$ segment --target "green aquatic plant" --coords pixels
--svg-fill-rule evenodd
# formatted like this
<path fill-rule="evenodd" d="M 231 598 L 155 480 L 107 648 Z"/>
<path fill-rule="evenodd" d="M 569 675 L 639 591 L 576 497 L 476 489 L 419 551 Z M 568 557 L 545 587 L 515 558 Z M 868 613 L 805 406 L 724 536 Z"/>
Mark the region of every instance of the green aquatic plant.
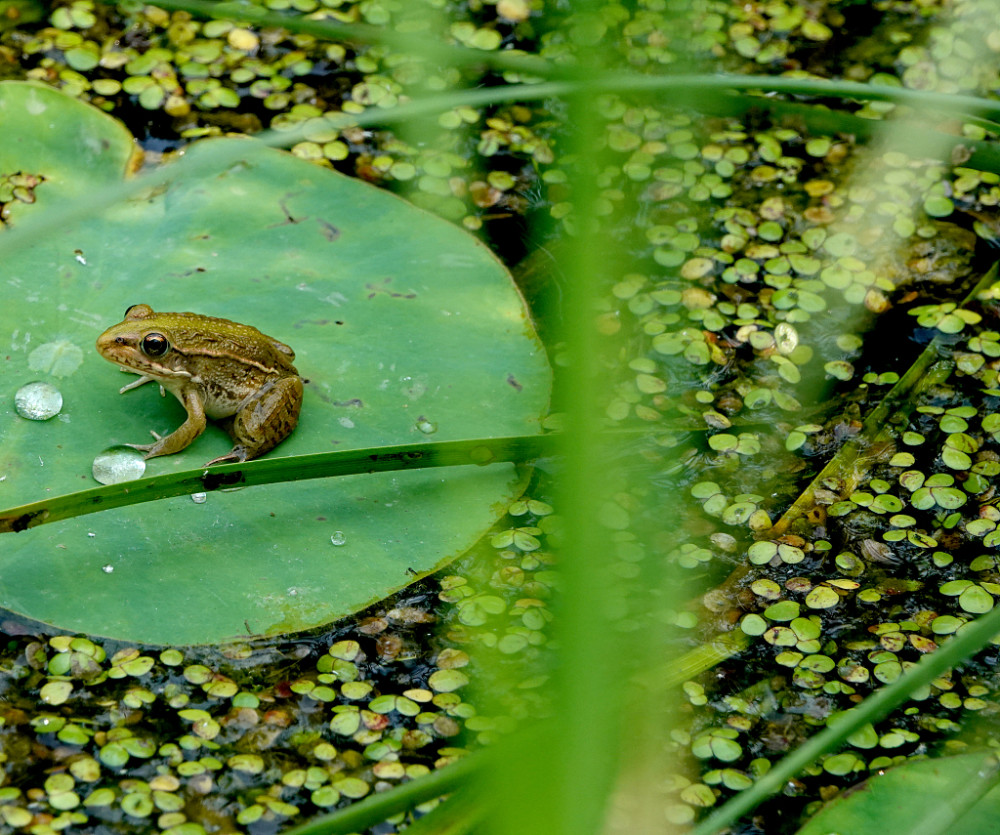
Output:
<path fill-rule="evenodd" d="M 621 592 L 665 587 L 648 556 L 663 547 L 699 571 L 716 555 L 734 561 L 754 547 L 756 577 L 735 604 L 722 593 L 709 596 L 704 621 L 733 623 L 746 606 L 744 637 L 712 656 L 711 664 L 749 643 L 743 666 L 761 658 L 766 682 L 778 663 L 811 709 L 802 713 L 837 728 L 786 762 L 777 762 L 783 729 L 764 721 L 776 755 L 738 762 L 750 748 L 741 741 L 754 725 L 747 694 L 707 690 L 736 708 L 725 727 L 709 727 L 719 714 L 694 714 L 696 724 L 667 738 L 646 724 L 628 737 L 637 744 L 628 777 L 615 795 L 618 810 L 649 793 L 644 764 L 661 764 L 664 752 L 713 754 L 702 781 L 677 782 L 669 819 L 681 823 L 741 790 L 736 806 L 706 821 L 706 829 L 732 820 L 804 768 L 806 778 L 832 779 L 891 764 L 916 736 L 953 730 L 954 721 L 925 711 L 919 732 L 894 716 L 891 727 L 873 731 L 884 688 L 850 729 L 820 707 L 824 699 L 853 703 L 872 682 L 891 683 L 893 698 L 902 698 L 914 652 L 936 657 L 935 638 L 959 631 L 951 664 L 972 646 L 958 643 L 977 626 L 961 607 L 962 593 L 981 581 L 933 599 L 953 603 L 950 615 L 906 611 L 901 602 L 945 587 L 904 576 L 901 565 L 962 569 L 940 546 L 949 534 L 989 535 L 990 515 L 963 523 L 957 490 L 976 496 L 988 489 L 988 451 L 974 416 L 896 409 L 908 386 L 877 394 L 895 371 L 873 371 L 852 401 L 833 388 L 837 418 L 811 414 L 816 402 L 825 400 L 811 372 L 818 366 L 843 382 L 857 357 L 855 313 L 880 314 L 921 275 L 958 285 L 969 265 L 910 267 L 925 251 L 874 267 L 863 260 L 875 251 L 864 228 L 890 229 L 889 240 L 938 241 L 957 202 L 944 192 L 945 168 L 893 148 L 882 156 L 875 182 L 839 189 L 853 144 L 810 133 L 823 114 L 817 107 L 799 112 L 809 129 L 772 124 L 711 123 L 623 99 L 647 90 L 679 90 L 676 105 L 700 96 L 708 108 L 735 110 L 733 101 L 704 91 L 758 88 L 799 95 L 866 96 L 853 123 L 834 115 L 836 131 L 917 101 L 969 109 L 969 125 L 986 137 L 996 106 L 984 100 L 919 94 L 911 90 L 801 78 L 646 78 L 637 74 L 590 81 L 589 89 L 610 94 L 599 103 L 607 132 L 582 108 L 580 148 L 607 146 L 615 161 L 603 178 L 570 163 L 547 178 L 555 188 L 550 213 L 579 234 L 573 259 L 572 322 L 583 331 L 568 341 L 581 370 L 628 368 L 605 388 L 575 376 L 574 477 L 566 495 L 572 556 L 566 569 L 565 669 L 556 682 L 557 736 L 535 740 L 548 757 L 546 779 L 519 792 L 524 749 L 514 745 L 500 784 L 522 801 L 503 813 L 525 824 L 516 831 L 552 830 L 554 821 L 592 827 L 609 786 L 621 676 L 614 663 L 629 635 L 642 633 L 649 660 L 697 624 L 678 602 L 634 597 Z M 615 478 L 614 469 L 585 457 L 601 441 L 591 409 L 605 390 L 614 394 L 603 414 L 618 424 L 635 417 L 652 438 L 635 470 L 659 486 L 692 429 L 694 454 L 715 468 L 699 475 L 707 508 L 733 530 L 702 545 L 676 542 L 679 523 L 698 518 L 677 502 L 668 529 L 645 477 Z M 696 46 L 760 66 L 808 55 L 805 45 L 828 42 L 841 23 L 831 7 L 808 19 L 777 3 L 762 10 L 707 4 L 693 26 Z M 633 67 L 678 60 L 656 32 L 668 9 L 638 21 L 623 15 L 574 14 L 545 38 L 545 50 L 554 63 L 621 31 L 621 56 Z M 828 449 L 859 434 L 865 416 L 891 433 L 868 446 L 854 445 L 845 468 L 818 481 L 802 502 L 803 520 L 778 518 L 784 494 L 739 480 L 759 471 L 768 485 L 806 459 L 783 454 Z M 636 230 L 639 256 L 624 275 L 596 276 L 594 239 L 642 189 L 653 207 Z M 877 612 L 877 605 L 902 607 L 880 619 L 874 631 L 843 647 L 823 633 L 824 615 Z M 528 100 L 580 91 L 570 81 L 453 95 L 454 108 L 521 95 Z M 968 356 L 955 364 L 977 392 L 996 388 L 996 371 Z M 918 405 L 950 411 L 969 407 L 941 378 Z M 945 710 L 958 695 L 946 674 L 918 672 L 938 677 L 921 685 Z M 933 78 L 920 48 L 901 55 L 911 86 Z M 519 525 L 497 534 L 497 544 L 534 546 L 537 525 Z M 842 550 L 804 523 L 842 525 L 851 532 L 851 550 Z M 636 696 L 634 715 L 661 720 L 658 692 Z M 497 602 L 474 594 L 465 610 L 470 622 L 488 616 Z M 782 102 L 747 95 L 739 103 L 780 117 Z M 707 707 L 706 687 L 692 680 L 684 688 L 692 707 Z M 869 759 L 856 751 L 833 752 L 838 738 L 866 752 L 874 734 L 882 750 Z M 750 206 L 702 213 L 689 208 L 739 198 Z M 988 357 L 988 334 L 969 336 L 967 355 Z M 285 139 L 325 147 L 305 134 L 309 110 Z M 971 130 L 947 146 L 986 153 Z M 387 85 L 358 92 L 390 104 L 399 92 Z M 547 798 L 572 798 L 575 788 L 589 803 L 554 810 Z M 603 354 L 583 325 L 596 315 L 598 331 L 611 347 Z M 495 40 L 460 27 L 454 35 L 489 48 Z M 371 124 L 410 112 L 402 105 L 368 117 Z M 967 194 L 988 201 L 992 187 L 985 177 Z M 744 539 L 743 525 L 767 538 L 762 549 Z M 651 603 L 645 615 L 631 617 L 630 598 Z M 651 537 L 636 536 L 646 518 L 661 524 Z M 819 568 L 828 560 L 849 578 L 829 577 Z M 983 685 L 962 683 L 971 707 Z M 62 346 L 44 355 L 55 364 L 70 353 Z M 932 473 L 929 464 L 939 456 L 949 473 Z M 955 78 L 962 61 L 949 61 L 946 78 Z M 605 257 L 611 244 L 603 236 L 598 253 Z"/>

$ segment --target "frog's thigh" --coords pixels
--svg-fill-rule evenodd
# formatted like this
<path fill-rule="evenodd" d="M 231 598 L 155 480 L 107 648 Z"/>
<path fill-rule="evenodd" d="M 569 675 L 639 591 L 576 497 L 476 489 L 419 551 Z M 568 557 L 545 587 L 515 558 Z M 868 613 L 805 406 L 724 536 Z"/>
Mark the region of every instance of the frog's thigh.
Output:
<path fill-rule="evenodd" d="M 250 401 L 235 415 L 231 430 L 232 437 L 237 446 L 241 445 L 245 448 L 248 458 L 256 457 L 270 450 L 291 433 L 297 425 L 303 394 L 302 380 L 295 376 L 282 378 L 262 390 L 259 395 Z"/>

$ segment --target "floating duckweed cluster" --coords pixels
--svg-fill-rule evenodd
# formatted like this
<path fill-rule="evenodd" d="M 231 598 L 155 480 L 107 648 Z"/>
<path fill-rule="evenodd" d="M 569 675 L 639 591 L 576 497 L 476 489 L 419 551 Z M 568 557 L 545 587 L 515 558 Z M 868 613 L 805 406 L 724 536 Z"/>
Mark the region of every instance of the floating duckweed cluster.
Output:
<path fill-rule="evenodd" d="M 10 215 L 12 209 L 11 204 L 15 202 L 30 204 L 35 203 L 35 190 L 42 181 L 41 177 L 26 173 L 10 173 L 0 172 L 0 229 L 4 225 Z"/>
<path fill-rule="evenodd" d="M 604 99 L 604 115 L 618 119 L 616 135 L 632 135 L 630 143 L 619 139 L 625 170 L 642 154 L 644 195 L 651 202 L 650 223 L 643 229 L 652 263 L 648 273 L 629 272 L 611 290 L 626 307 L 649 346 L 628 364 L 635 373 L 622 381 L 606 412 L 611 420 L 662 421 L 678 401 L 666 395 L 674 380 L 704 384 L 686 413 L 700 411 L 706 426 L 727 431 L 736 419 L 767 422 L 778 414 L 802 411 L 801 384 L 812 385 L 817 361 L 831 380 L 850 382 L 861 343 L 852 333 L 828 332 L 839 323 L 845 330 L 853 326 L 854 307 L 875 314 L 886 312 L 903 287 L 957 283 L 969 274 L 975 237 L 961 227 L 935 219 L 926 212 L 926 194 L 945 185 L 946 169 L 891 152 L 882 155 L 880 181 L 841 193 L 833 184 L 850 170 L 846 143 L 817 143 L 790 128 L 748 132 L 731 123 L 705 136 L 685 117 L 629 107 L 612 95 Z M 915 309 L 921 323 L 955 328 L 975 314 L 929 305 Z M 711 449 L 754 455 L 760 446 L 712 435 L 708 442 Z M 815 423 L 801 423 L 791 449 L 803 447 L 806 436 L 819 432 Z M 602 329 L 611 334 L 622 327 L 620 315 L 601 320 Z M 719 370 L 740 367 L 740 376 L 717 380 Z M 688 371 L 671 360 L 676 357 L 693 367 Z M 978 182 L 991 188 L 988 175 Z"/>
<path fill-rule="evenodd" d="M 217 831 L 241 832 L 257 824 L 276 827 L 341 806 L 443 766 L 466 753 L 467 743 L 485 744 L 509 727 L 507 719 L 480 711 L 469 699 L 471 661 L 462 644 L 491 648 L 512 664 L 522 664 L 527 650 L 540 651 L 551 616 L 546 603 L 553 581 L 545 538 L 555 524 L 551 505 L 527 496 L 512 506 L 508 529 L 496 531 L 492 542 L 500 559 L 490 568 L 481 557 L 468 556 L 454 574 L 443 578 L 435 599 L 421 592 L 401 596 L 339 633 L 285 646 L 232 645 L 209 657 L 204 652 L 126 647 L 111 650 L 83 636 L 9 637 L 4 664 L 8 681 L 2 710 L 5 784 L 0 790 L 0 822 L 41 835 L 73 827 L 194 835 Z M 508 711 L 531 695 L 506 692 L 502 700 Z M 435 600 L 444 606 L 445 629 L 436 636 Z"/>
<path fill-rule="evenodd" d="M 891 441 L 866 457 L 856 485 L 843 478 L 828 477 L 816 487 L 812 501 L 786 534 L 753 542 L 743 555 L 750 568 L 728 594 L 709 597 L 719 623 L 731 623 L 754 643 L 741 660 L 743 693 L 690 681 L 683 688 L 693 709 L 712 703 L 726 705 L 722 712 L 693 712 L 692 731 L 679 735 L 676 754 L 704 761 L 700 782 L 677 776 L 672 814 L 677 821 L 693 820 L 697 809 L 714 805 L 768 771 L 770 754 L 780 755 L 817 726 L 831 721 L 879 685 L 892 682 L 942 638 L 955 633 L 976 616 L 993 609 L 1000 596 L 998 561 L 990 551 L 1000 542 L 1000 515 L 992 505 L 1000 468 L 996 333 L 981 327 L 982 304 L 990 304 L 1000 290 L 996 284 L 973 307 L 962 340 L 938 349 L 955 359 L 949 380 L 928 388 L 911 411 L 890 415 Z M 951 672 L 918 691 L 908 707 L 850 737 L 846 751 L 828 755 L 790 788 L 793 794 L 827 799 L 839 790 L 835 778 L 864 775 L 922 751 L 958 730 L 964 713 L 998 710 L 994 646 L 981 664 L 967 664 L 961 676 Z M 734 507 L 714 483 L 701 482 L 693 491 L 707 512 L 725 515 Z M 683 547 L 679 563 L 690 562 L 693 546 Z M 953 740 L 944 745 L 955 750 L 965 744 Z"/>

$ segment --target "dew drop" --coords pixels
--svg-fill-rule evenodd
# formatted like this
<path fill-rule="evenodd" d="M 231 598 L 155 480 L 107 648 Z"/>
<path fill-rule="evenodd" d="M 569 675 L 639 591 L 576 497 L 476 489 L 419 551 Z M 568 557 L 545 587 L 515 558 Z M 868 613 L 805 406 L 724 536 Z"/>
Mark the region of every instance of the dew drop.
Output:
<path fill-rule="evenodd" d="M 63 399 L 59 390 L 49 383 L 39 381 L 26 384 L 15 393 L 15 406 L 18 413 L 21 417 L 32 420 L 48 420 L 59 413 L 63 404 Z"/>
<path fill-rule="evenodd" d="M 111 564 L 107 564 L 101 567 L 103 572 L 108 574 L 113 573 L 114 569 L 114 568 Z"/>
<path fill-rule="evenodd" d="M 94 478 L 98 483 L 107 485 L 120 483 L 138 479 L 145 473 L 146 463 L 141 453 L 132 448 L 123 446 L 116 446 L 107 449 L 98 454 L 95 458 L 92 465 L 92 473 Z"/>
<path fill-rule="evenodd" d="M 417 429 L 423 433 L 429 435 L 435 433 L 438 429 L 438 425 L 434 422 L 429 420 L 424 416 L 420 416 L 415 424 Z"/>
<path fill-rule="evenodd" d="M 345 544 L 347 540 L 345 534 L 341 531 L 335 531 L 331 537 L 331 543 L 336 546 L 341 546 Z"/>
<path fill-rule="evenodd" d="M 191 495 L 191 498 L 194 503 L 201 504 L 205 503 L 207 500 L 207 493 L 203 492 L 198 492 Z"/>

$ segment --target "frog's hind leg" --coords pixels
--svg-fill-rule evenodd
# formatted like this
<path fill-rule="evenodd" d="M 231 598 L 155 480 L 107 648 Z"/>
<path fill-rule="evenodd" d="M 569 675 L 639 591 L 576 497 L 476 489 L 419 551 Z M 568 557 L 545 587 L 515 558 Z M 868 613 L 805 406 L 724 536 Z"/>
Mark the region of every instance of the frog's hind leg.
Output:
<path fill-rule="evenodd" d="M 265 386 L 253 398 L 246 402 L 230 420 L 224 421 L 223 425 L 234 441 L 234 446 L 230 453 L 212 460 L 207 465 L 218 463 L 241 462 L 255 458 L 271 450 L 294 430 L 297 424 L 303 395 L 303 386 L 301 378 L 293 376 L 282 378 Z"/>

